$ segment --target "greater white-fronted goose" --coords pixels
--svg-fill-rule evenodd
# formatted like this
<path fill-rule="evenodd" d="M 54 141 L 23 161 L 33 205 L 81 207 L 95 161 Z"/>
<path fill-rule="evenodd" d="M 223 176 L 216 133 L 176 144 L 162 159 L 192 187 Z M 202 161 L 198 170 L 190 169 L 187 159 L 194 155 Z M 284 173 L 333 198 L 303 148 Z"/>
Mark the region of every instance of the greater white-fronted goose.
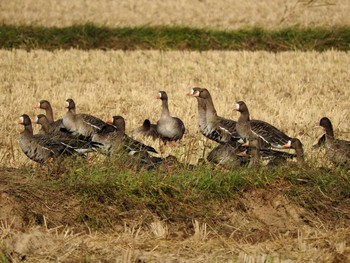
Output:
<path fill-rule="evenodd" d="M 60 130 L 63 126 L 62 119 L 59 119 L 55 121 L 54 118 L 53 111 L 50 102 L 46 100 L 42 100 L 37 103 L 36 102 L 35 108 L 45 110 L 45 114 L 47 117 L 50 127 L 50 132 L 55 132 Z M 41 133 L 45 133 L 42 129 L 41 132 Z"/>
<path fill-rule="evenodd" d="M 153 139 L 154 140 L 160 137 L 157 131 L 156 124 L 152 124 L 149 119 L 145 119 L 142 125 L 139 127 L 133 130 L 132 134 L 134 138 L 135 137 L 140 136 L 145 137 L 149 137 Z"/>
<path fill-rule="evenodd" d="M 258 135 L 253 132 L 251 128 L 251 124 L 249 112 L 247 105 L 242 101 L 238 101 L 234 109 L 235 110 L 241 113 L 236 124 L 236 130 L 242 140 L 249 145 L 249 140 L 254 138 L 254 136 L 257 140 Z"/>
<path fill-rule="evenodd" d="M 248 165 L 249 166 L 255 166 L 260 164 L 259 159 L 253 156 L 257 153 L 252 153 L 252 151 L 256 151 L 256 149 L 252 147 L 248 148 L 244 151 L 227 143 L 217 145 L 208 155 L 207 159 L 209 162 L 220 165 L 228 169 L 234 168 L 238 166 Z M 283 163 L 288 159 L 292 159 L 296 157 L 296 154 L 292 154 L 287 152 L 270 149 L 260 149 L 259 154 L 261 160 L 268 161 L 268 165 L 273 166 Z"/>
<path fill-rule="evenodd" d="M 81 135 L 88 138 L 100 131 L 106 126 L 106 123 L 100 119 L 94 116 L 87 114 L 79 113 L 78 115 L 76 112 L 76 107 L 75 102 L 71 99 L 66 99 L 65 106 L 68 110 L 63 119 L 63 126 L 70 132 Z"/>
<path fill-rule="evenodd" d="M 312 145 L 312 149 L 317 149 L 324 146 L 325 144 L 326 138 L 326 134 L 324 134 L 318 139 L 316 144 Z"/>
<path fill-rule="evenodd" d="M 53 128 L 50 124 L 46 115 L 42 114 L 38 114 L 40 115 L 37 115 L 32 123 L 35 123 L 42 126 L 42 133 L 40 134 L 43 134 L 51 136 L 51 138 L 67 144 L 77 148 L 82 148 L 89 149 L 93 150 L 93 148 L 98 146 L 99 145 L 90 141 L 92 140 L 87 140 L 86 137 L 79 135 L 75 135 L 71 132 L 66 131 L 68 130 L 62 129 L 58 130 Z"/>
<path fill-rule="evenodd" d="M 249 111 L 247 105 L 242 101 L 236 102 L 236 110 L 241 112 L 236 128 L 238 133 L 246 134 L 249 128 L 244 126 L 250 126 L 250 129 L 254 135 L 256 135 L 260 140 L 261 147 L 285 148 L 285 146 L 291 138 L 287 135 L 272 125 L 264 121 L 258 120 L 250 120 Z"/>
<path fill-rule="evenodd" d="M 196 88 L 193 93 L 194 97 L 198 96 L 204 99 L 205 103 L 206 117 L 206 126 L 202 133 L 209 138 L 219 142 L 238 141 L 240 138 L 236 130 L 236 122 L 232 120 L 226 119 L 218 116 L 215 109 L 212 99 L 208 90 L 201 88 Z M 291 139 L 290 137 L 269 123 L 259 120 L 252 119 L 250 122 L 251 124 L 251 130 L 259 136 L 266 143 L 270 146 L 276 148 L 284 148 L 283 146 Z"/>
<path fill-rule="evenodd" d="M 164 143 L 165 144 L 169 141 L 176 141 L 181 140 L 184 134 L 185 130 L 185 126 L 182 120 L 177 117 L 175 117 L 171 116 L 169 111 L 168 104 L 168 97 L 166 92 L 164 91 L 159 91 L 157 98 L 161 100 L 162 102 L 162 112 L 160 118 L 157 122 L 156 127 L 156 129 L 158 133 L 161 137 L 161 139 Z"/>
<path fill-rule="evenodd" d="M 36 162 L 41 163 L 45 163 L 54 159 L 65 156 L 69 156 L 76 153 L 80 153 L 85 152 L 85 149 L 77 148 L 59 140 L 56 140 L 50 136 L 41 134 L 34 135 L 31 120 L 27 114 L 24 114 L 20 116 L 18 123 L 24 126 L 24 130 L 20 134 L 19 139 L 19 143 L 20 147 L 27 157 Z"/>
<path fill-rule="evenodd" d="M 92 136 L 92 141 L 100 143 L 102 145 L 100 148 L 101 152 L 108 155 L 116 153 L 120 153 L 122 149 L 130 155 L 134 155 L 135 153 L 144 152 L 150 152 L 157 153 L 157 151 L 152 147 L 144 144 L 138 141 L 133 139 L 126 134 L 125 133 L 125 119 L 121 116 L 113 116 L 112 120 L 108 120 L 107 123 L 112 124 L 114 129 L 107 125 L 98 132 Z"/>
<path fill-rule="evenodd" d="M 236 124 L 236 130 L 241 138 L 244 142 L 244 146 L 245 145 L 251 148 L 251 153 L 250 162 L 249 166 L 256 166 L 259 164 L 260 154 L 261 142 L 259 137 L 256 133 L 252 131 L 251 126 L 251 124 L 249 112 L 247 105 L 242 101 L 238 101 L 236 104 L 235 110 L 236 110 L 241 113 Z"/>
<path fill-rule="evenodd" d="M 291 148 L 295 150 L 296 155 L 298 164 L 302 165 L 303 163 L 304 165 L 304 153 L 303 146 L 301 142 L 298 138 L 292 138 L 282 147 L 289 149 L 287 148 Z"/>
<path fill-rule="evenodd" d="M 200 131 L 204 136 L 219 143 L 230 143 L 231 145 L 238 146 L 237 142 L 240 138 L 235 128 L 236 126 L 236 121 L 235 121 L 218 116 L 215 108 L 210 94 L 207 89 L 198 87 L 194 87 L 188 95 L 196 98 L 198 103 L 198 123 Z"/>
<path fill-rule="evenodd" d="M 329 118 L 325 117 L 322 117 L 319 124 L 324 130 L 325 132 L 325 142 L 324 142 L 328 158 L 336 165 L 345 166 L 349 166 L 350 168 L 350 141 L 335 138 L 332 124 Z"/>
<path fill-rule="evenodd" d="M 222 166 L 227 169 L 232 169 L 243 165 L 248 162 L 249 162 L 249 156 L 241 156 L 241 151 L 236 147 L 228 143 L 218 144 L 213 150 L 212 149 L 209 153 L 207 157 L 207 161 Z"/>

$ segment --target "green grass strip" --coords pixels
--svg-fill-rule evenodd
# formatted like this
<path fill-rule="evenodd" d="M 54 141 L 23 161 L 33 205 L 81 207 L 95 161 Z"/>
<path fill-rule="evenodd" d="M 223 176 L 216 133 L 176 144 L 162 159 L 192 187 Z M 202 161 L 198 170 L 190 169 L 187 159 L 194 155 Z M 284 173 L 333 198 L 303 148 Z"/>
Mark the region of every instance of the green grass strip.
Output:
<path fill-rule="evenodd" d="M 48 28 L 44 27 L 0 25 L 0 49 L 43 49 L 48 50 L 76 48 L 86 50 L 91 49 L 114 50 L 118 49 L 125 50 L 149 49 L 166 50 L 194 50 L 198 51 L 213 50 L 248 50 L 252 51 L 263 50 L 275 52 L 300 50 L 305 51 L 313 50 L 317 51 L 334 50 L 346 51 L 350 50 L 350 27 L 322 28 L 288 28 L 277 30 L 268 30 L 257 28 L 228 31 L 189 28 L 189 27 L 137 27 L 109 28 L 87 24 L 61 28 L 52 27 Z"/>

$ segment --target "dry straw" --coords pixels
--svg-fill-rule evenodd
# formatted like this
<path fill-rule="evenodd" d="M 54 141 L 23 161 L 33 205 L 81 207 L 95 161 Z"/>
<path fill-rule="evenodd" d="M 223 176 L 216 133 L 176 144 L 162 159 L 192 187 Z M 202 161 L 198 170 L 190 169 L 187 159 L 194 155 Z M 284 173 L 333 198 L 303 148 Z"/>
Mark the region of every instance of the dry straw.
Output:
<path fill-rule="evenodd" d="M 26 113 L 33 116 L 42 112 L 33 107 L 38 100 L 45 99 L 51 101 L 56 119 L 65 115 L 64 102 L 67 98 L 73 98 L 77 105 L 77 112 L 89 113 L 106 120 L 115 114 L 125 116 L 127 132 L 140 125 L 146 117 L 155 123 L 161 114 L 161 103 L 154 98 L 160 89 L 168 92 L 170 113 L 184 121 L 188 131 L 179 147 L 170 151 L 184 161 L 196 162 L 204 154 L 203 146 L 208 144 L 198 131 L 197 122 L 197 103 L 195 99 L 186 96 L 192 86 L 207 87 L 211 93 L 219 115 L 237 120 L 238 116 L 233 110 L 234 101 L 243 100 L 247 103 L 253 118 L 264 120 L 281 129 L 291 136 L 300 138 L 304 144 L 307 156 L 314 155 L 310 148 L 322 131 L 314 128 L 321 117 L 328 116 L 333 122 L 337 136 L 347 138 L 350 127 L 349 87 L 350 75 L 349 69 L 350 57 L 348 53 L 331 51 L 322 53 L 312 52 L 287 52 L 278 54 L 265 52 L 181 52 L 137 51 L 133 52 L 113 51 L 80 51 L 76 50 L 48 52 L 39 50 L 28 52 L 21 50 L 7 51 L 1 50 L 0 55 L 0 89 L 2 94 L 0 101 L 3 106 L 0 110 L 2 140 L 0 154 L 1 165 L 16 166 L 32 162 L 19 150 L 17 140 L 18 134 L 22 128 L 15 124 L 21 114 Z M 158 142 L 144 141 L 157 148 Z"/>
<path fill-rule="evenodd" d="M 20 25 L 67 26 L 76 24 L 89 23 L 111 26 L 160 25 L 184 25 L 189 26 L 228 29 L 257 26 L 268 28 L 277 28 L 287 26 L 334 26 L 349 25 L 350 2 L 343 0 L 265 0 L 258 1 L 250 0 L 218 1 L 214 0 L 200 1 L 185 1 L 157 0 L 151 1 L 121 0 L 117 1 L 103 0 L 92 0 L 88 1 L 82 0 L 67 1 L 57 0 L 13 0 L 9 1 L 0 1 L 0 23 Z"/>

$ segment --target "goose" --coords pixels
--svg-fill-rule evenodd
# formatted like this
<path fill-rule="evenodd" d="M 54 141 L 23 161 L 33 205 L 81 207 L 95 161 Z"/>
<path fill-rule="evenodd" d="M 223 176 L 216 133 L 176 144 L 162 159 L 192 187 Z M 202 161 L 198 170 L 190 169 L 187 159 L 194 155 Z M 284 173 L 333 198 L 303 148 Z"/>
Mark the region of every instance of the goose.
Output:
<path fill-rule="evenodd" d="M 92 136 L 92 141 L 99 143 L 103 146 L 100 147 L 101 152 L 108 155 L 119 152 L 122 150 L 126 152 L 130 155 L 134 155 L 135 153 L 144 152 L 150 152 L 157 153 L 157 151 L 152 147 L 144 144 L 128 136 L 125 132 L 125 119 L 121 116 L 113 116 L 112 120 L 108 120 L 107 123 L 110 124 L 103 127 L 103 128 Z"/>
<path fill-rule="evenodd" d="M 242 141 L 236 129 L 236 121 L 235 121 L 218 116 L 215 109 L 211 96 L 208 90 L 204 88 L 195 87 L 197 88 L 193 88 L 191 93 L 193 97 L 199 97 L 204 99 L 206 115 L 205 126 L 202 132 L 208 138 L 218 142 L 232 142 Z M 292 138 L 290 137 L 272 125 L 264 121 L 252 119 L 250 122 L 251 126 L 251 130 L 259 136 L 263 140 L 265 145 L 269 147 L 278 148 L 283 149 L 285 144 Z"/>
<path fill-rule="evenodd" d="M 256 159 L 253 161 L 251 161 L 252 152 L 252 148 L 249 148 L 242 152 L 239 148 L 233 146 L 228 143 L 223 144 L 219 144 L 209 153 L 207 157 L 207 161 L 216 164 L 220 165 L 228 169 L 230 169 L 245 165 L 254 166 L 259 164 Z M 267 161 L 269 166 L 275 166 L 286 161 L 288 159 L 292 159 L 296 157 L 296 154 L 276 150 L 272 149 L 260 149 L 259 154 L 261 159 Z"/>
<path fill-rule="evenodd" d="M 42 134 L 50 136 L 55 139 L 75 147 L 79 147 L 88 149 L 89 147 L 93 152 L 93 148 L 97 147 L 99 145 L 98 144 L 86 139 L 84 136 L 78 135 L 74 135 L 73 133 L 66 131 L 68 130 L 62 129 L 58 130 L 53 128 L 50 124 L 48 119 L 46 115 L 42 114 L 38 114 L 40 115 L 37 115 L 32 123 L 37 123 L 35 124 L 41 125 L 42 129 L 40 134 Z"/>
<path fill-rule="evenodd" d="M 240 137 L 235 128 L 236 126 L 236 121 L 235 121 L 218 116 L 215 108 L 210 94 L 207 89 L 198 87 L 191 88 L 191 92 L 186 95 L 190 96 L 195 97 L 198 103 L 198 124 L 200 132 L 206 137 L 219 143 L 229 143 L 236 147 L 240 144 L 236 143 L 239 141 Z"/>
<path fill-rule="evenodd" d="M 19 145 L 20 147 L 27 157 L 36 162 L 43 164 L 51 161 L 52 160 L 57 159 L 61 157 L 68 156 L 72 155 L 76 153 L 83 153 L 85 149 L 78 148 L 56 139 L 50 136 L 41 134 L 33 134 L 33 129 L 31 120 L 27 114 L 24 114 L 20 116 L 18 123 L 24 126 L 24 130 L 20 133 L 19 138 Z"/>
<path fill-rule="evenodd" d="M 67 99 L 64 106 L 68 109 L 67 113 L 63 116 L 63 126 L 70 132 L 81 135 L 87 138 L 91 138 L 94 134 L 102 130 L 107 125 L 104 121 L 94 116 L 87 114 L 79 113 L 81 114 L 76 114 L 76 107 L 75 103 L 73 99 Z"/>
<path fill-rule="evenodd" d="M 317 144 L 316 142 L 313 146 L 312 144 L 312 149 L 317 149 L 323 147 L 325 144 L 326 138 L 326 134 L 324 134 L 317 140 Z"/>
<path fill-rule="evenodd" d="M 161 139 L 164 143 L 165 144 L 169 141 L 176 141 L 181 140 L 184 134 L 185 130 L 185 126 L 182 120 L 177 117 L 172 117 L 170 114 L 168 106 L 168 97 L 166 92 L 164 91 L 159 91 L 158 95 L 156 98 L 161 100 L 162 102 L 162 112 L 160 118 L 157 122 L 156 127 L 156 129 Z"/>
<path fill-rule="evenodd" d="M 225 144 L 218 144 L 214 149 L 210 151 L 207 157 L 207 161 L 214 164 L 222 166 L 228 169 L 230 169 L 241 166 L 247 162 L 248 160 L 249 162 L 249 157 L 244 157 L 240 156 L 241 152 L 237 147 L 235 147 L 228 143 L 223 143 Z"/>
<path fill-rule="evenodd" d="M 244 101 L 238 101 L 236 104 L 235 110 L 241 113 L 236 124 L 236 130 L 239 135 L 244 142 L 243 145 L 245 146 L 249 146 L 251 149 L 251 153 L 249 166 L 256 166 L 259 164 L 260 156 L 261 141 L 259 136 L 251 129 L 251 124 L 248 107 L 247 106 Z"/>
<path fill-rule="evenodd" d="M 324 117 L 320 119 L 319 125 L 324 129 L 325 133 L 325 137 L 324 144 L 326 149 L 326 153 L 330 160 L 336 165 L 345 166 L 349 166 L 350 168 L 350 141 L 335 138 L 332 124 L 329 118 L 325 117 Z"/>
<path fill-rule="evenodd" d="M 301 165 L 304 164 L 304 152 L 302 142 L 297 138 L 291 138 L 283 147 L 287 149 L 291 148 L 295 150 L 297 161 L 297 163 Z"/>
<path fill-rule="evenodd" d="M 50 102 L 46 100 L 41 100 L 35 104 L 34 108 L 38 109 L 42 109 L 45 110 L 45 113 L 47 117 L 50 126 L 50 130 L 51 132 L 58 131 L 63 127 L 62 119 L 54 120 L 53 111 Z M 45 134 L 45 131 L 42 130 L 39 132 Z"/>
<path fill-rule="evenodd" d="M 132 131 L 132 136 L 134 137 L 141 136 L 146 137 L 150 137 L 154 140 L 160 137 L 159 136 L 159 135 L 156 128 L 157 127 L 156 124 L 152 124 L 149 119 L 145 119 L 142 125 Z"/>

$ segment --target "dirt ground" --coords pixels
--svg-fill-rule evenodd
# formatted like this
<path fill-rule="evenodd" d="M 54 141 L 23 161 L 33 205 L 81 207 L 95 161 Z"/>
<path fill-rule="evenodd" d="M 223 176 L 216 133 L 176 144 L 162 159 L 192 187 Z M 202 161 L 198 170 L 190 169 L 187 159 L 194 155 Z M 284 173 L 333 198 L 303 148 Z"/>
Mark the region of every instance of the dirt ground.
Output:
<path fill-rule="evenodd" d="M 254 190 L 243 193 L 232 201 L 213 207 L 216 217 L 204 219 L 189 218 L 183 221 L 161 220 L 149 210 L 118 211 L 111 207 L 105 207 L 108 215 L 114 215 L 111 225 L 102 229 L 91 229 L 83 218 L 86 214 L 79 198 L 70 193 L 50 191 L 31 191 L 31 177 L 19 175 L 15 169 L 1 169 L 0 186 L 0 258 L 5 257 L 13 261 L 40 262 L 54 261 L 59 262 L 108 262 L 112 261 L 119 262 L 308 262 L 345 262 L 350 260 L 350 208 L 347 204 L 337 206 L 342 219 L 319 212 L 311 212 L 287 199 L 283 192 L 283 187 L 266 190 Z"/>

